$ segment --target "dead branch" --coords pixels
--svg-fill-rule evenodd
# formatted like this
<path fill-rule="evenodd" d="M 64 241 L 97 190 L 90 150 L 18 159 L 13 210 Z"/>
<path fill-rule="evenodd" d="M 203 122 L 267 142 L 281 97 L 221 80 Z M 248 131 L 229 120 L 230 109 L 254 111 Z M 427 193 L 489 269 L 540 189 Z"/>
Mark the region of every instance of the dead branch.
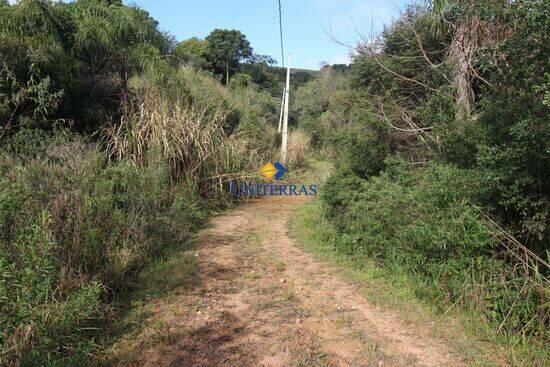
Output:
<path fill-rule="evenodd" d="M 443 76 L 446 81 L 452 84 L 451 80 L 449 79 L 445 73 L 439 70 L 439 67 L 443 66 L 446 62 L 442 62 L 438 64 L 434 64 L 429 58 L 423 46 L 421 37 L 420 36 L 417 31 L 415 26 L 412 22 L 408 22 L 411 28 L 415 35 L 416 40 L 419 48 L 424 58 L 430 66 L 431 68 L 435 70 L 442 76 Z"/>
<path fill-rule="evenodd" d="M 384 119 L 388 124 L 389 126 L 398 131 L 410 133 L 420 133 L 428 131 L 432 129 L 432 127 L 421 128 L 419 127 L 414 127 L 411 129 L 406 129 L 398 127 L 392 124 L 388 117 L 387 116 L 384 109 L 383 104 L 380 98 L 377 98 L 378 103 Z M 424 140 L 422 136 L 421 138 L 423 140 Z"/>

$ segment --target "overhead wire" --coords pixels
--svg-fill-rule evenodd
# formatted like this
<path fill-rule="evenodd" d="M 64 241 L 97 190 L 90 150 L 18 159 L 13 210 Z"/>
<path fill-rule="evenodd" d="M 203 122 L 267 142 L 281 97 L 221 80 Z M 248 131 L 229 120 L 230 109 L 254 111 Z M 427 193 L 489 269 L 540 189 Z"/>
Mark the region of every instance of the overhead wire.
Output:
<path fill-rule="evenodd" d="M 280 38 L 281 58 L 282 65 L 283 69 L 285 65 L 284 62 L 284 55 L 283 36 L 282 17 L 282 7 L 281 0 L 278 0 L 278 4 L 279 22 Z"/>

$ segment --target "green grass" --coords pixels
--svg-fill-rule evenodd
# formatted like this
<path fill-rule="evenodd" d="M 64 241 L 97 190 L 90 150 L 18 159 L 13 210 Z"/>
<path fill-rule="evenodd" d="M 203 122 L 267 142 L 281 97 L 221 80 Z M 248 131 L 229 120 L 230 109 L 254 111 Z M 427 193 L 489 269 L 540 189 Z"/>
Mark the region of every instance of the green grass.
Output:
<path fill-rule="evenodd" d="M 144 267 L 140 273 L 128 283 L 126 288 L 113 304 L 114 317 L 104 330 L 104 334 L 100 344 L 104 354 L 102 358 L 107 364 L 125 353 L 118 352 L 125 349 L 124 345 L 138 337 L 144 328 L 151 329 L 160 335 L 164 335 L 165 326 L 160 324 L 149 324 L 148 318 L 155 312 L 156 300 L 164 300 L 176 297 L 179 292 L 191 290 L 197 283 L 197 262 L 195 254 L 195 236 L 186 242 L 166 249 L 165 253 Z M 131 356 L 125 356 L 124 361 L 131 364 Z M 201 304 L 196 304 L 197 310 L 201 308 Z M 154 342 L 164 342 L 162 339 Z"/>
<path fill-rule="evenodd" d="M 418 282 L 403 269 L 396 267 L 382 267 L 363 255 L 349 255 L 338 250 L 338 242 L 342 240 L 341 236 L 331 223 L 323 216 L 323 207 L 318 199 L 299 208 L 294 221 L 290 223 L 291 232 L 303 248 L 315 254 L 322 260 L 330 262 L 340 270 L 344 276 L 360 286 L 368 300 L 374 304 L 394 310 L 403 315 L 404 319 L 420 325 L 433 325 L 434 337 L 441 339 L 454 346 L 456 352 L 470 361 L 469 365 L 478 366 L 504 365 L 543 366 L 549 359 L 544 347 L 509 340 L 498 334 L 497 335 L 476 311 L 455 307 L 451 304 L 436 304 L 434 300 L 418 298 Z"/>
<path fill-rule="evenodd" d="M 363 257 L 346 255 L 338 251 L 334 242 L 339 240 L 339 234 L 329 221 L 323 217 L 321 202 L 316 200 L 300 207 L 296 216 L 296 220 L 290 223 L 292 233 L 305 249 L 316 254 L 324 260 L 328 260 L 346 270 L 346 274 L 361 283 L 368 283 L 369 287 L 365 290 L 372 299 L 378 303 L 398 302 L 411 299 L 414 295 L 414 291 L 406 285 L 408 281 L 405 276 L 394 273 L 388 278 L 389 271 L 378 266 L 372 261 Z"/>
<path fill-rule="evenodd" d="M 321 184 L 327 179 L 330 174 L 332 170 L 332 163 L 322 160 L 317 159 L 312 156 L 308 156 L 305 160 L 305 166 L 301 168 L 287 172 L 282 180 L 289 182 L 293 182 L 302 183 L 307 185 L 312 184 Z"/>
<path fill-rule="evenodd" d="M 165 258 L 155 261 L 152 265 L 148 267 L 138 276 L 137 281 L 139 285 L 137 289 L 137 294 L 151 296 L 156 296 L 163 295 L 181 288 L 185 289 L 189 289 L 195 284 L 197 268 L 195 253 L 191 250 L 181 250 L 172 253 Z"/>

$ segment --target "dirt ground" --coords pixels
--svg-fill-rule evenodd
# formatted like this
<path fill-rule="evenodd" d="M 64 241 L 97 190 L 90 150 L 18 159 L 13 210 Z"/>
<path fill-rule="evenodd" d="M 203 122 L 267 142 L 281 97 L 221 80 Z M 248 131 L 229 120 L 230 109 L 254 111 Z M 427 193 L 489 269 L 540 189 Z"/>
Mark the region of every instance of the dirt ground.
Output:
<path fill-rule="evenodd" d="M 300 248 L 288 233 L 288 223 L 293 220 L 294 210 L 304 202 L 304 198 L 274 197 L 251 201 L 211 220 L 210 225 L 199 234 L 199 243 L 195 251 L 198 268 L 197 282 L 194 288 L 176 291 L 174 296 L 154 301 L 153 311 L 145 322 L 156 327 L 146 327 L 118 352 L 125 354 L 115 359 L 117 365 L 154 366 L 462 366 L 466 363 L 440 340 L 435 340 L 428 326 L 418 325 L 398 314 L 372 305 L 363 297 L 357 285 L 341 276 L 334 267 L 317 259 Z"/>

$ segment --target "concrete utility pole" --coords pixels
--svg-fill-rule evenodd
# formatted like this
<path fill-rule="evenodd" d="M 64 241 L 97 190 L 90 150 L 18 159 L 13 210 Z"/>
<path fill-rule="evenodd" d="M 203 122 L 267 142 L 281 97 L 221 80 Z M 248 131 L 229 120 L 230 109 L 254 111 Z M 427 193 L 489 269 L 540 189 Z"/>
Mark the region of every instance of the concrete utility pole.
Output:
<path fill-rule="evenodd" d="M 288 59 L 288 66 L 287 71 L 285 92 L 284 105 L 283 125 L 282 132 L 281 156 L 281 162 L 284 164 L 286 160 L 287 150 L 288 125 L 289 96 L 290 80 L 290 74 L 291 56 L 289 52 Z"/>
<path fill-rule="evenodd" d="M 229 68 L 228 61 L 226 61 L 226 85 L 229 85 Z"/>
<path fill-rule="evenodd" d="M 281 105 L 280 111 L 280 115 L 278 127 L 278 133 L 281 133 L 283 116 L 284 110 L 285 98 L 285 94 L 286 88 L 284 88 L 283 91 Z"/>

